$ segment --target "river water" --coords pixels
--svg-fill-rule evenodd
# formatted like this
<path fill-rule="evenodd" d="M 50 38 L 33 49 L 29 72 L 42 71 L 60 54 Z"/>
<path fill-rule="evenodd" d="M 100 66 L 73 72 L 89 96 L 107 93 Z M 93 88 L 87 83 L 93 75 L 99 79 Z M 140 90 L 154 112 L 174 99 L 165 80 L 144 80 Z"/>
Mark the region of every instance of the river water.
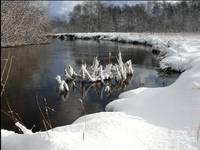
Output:
<path fill-rule="evenodd" d="M 52 125 L 54 127 L 70 124 L 75 120 L 86 113 L 88 114 L 105 111 L 105 106 L 111 101 L 116 99 L 121 92 L 144 86 L 147 87 L 158 87 L 167 86 L 173 83 L 180 74 L 174 72 L 168 73 L 159 70 L 159 64 L 154 55 L 148 51 L 151 48 L 139 46 L 135 46 L 128 44 L 122 44 L 114 42 L 104 41 L 96 42 L 98 41 L 86 41 L 82 40 L 70 41 L 65 41 L 53 40 L 51 44 L 45 45 L 34 45 L 11 48 L 3 48 L 1 51 L 1 58 L 6 58 L 9 52 L 14 58 L 12 68 L 6 88 L 5 93 L 1 101 L 1 109 L 5 111 L 9 111 L 8 104 L 20 117 L 27 128 L 32 128 L 34 124 L 33 131 L 45 130 L 42 122 L 43 118 L 38 106 L 37 100 L 45 116 L 44 107 L 45 109 L 44 98 L 45 98 L 49 107 L 55 110 L 55 112 L 49 110 L 48 115 Z M 82 63 L 92 64 L 94 56 L 98 56 L 101 64 L 106 65 L 109 61 L 108 55 L 109 51 L 112 53 L 111 59 L 112 63 L 116 62 L 116 58 L 119 49 L 121 49 L 123 61 L 132 60 L 134 69 L 134 75 L 131 77 L 126 85 L 116 85 L 111 87 L 111 93 L 106 93 L 101 85 L 80 85 L 78 84 L 76 88 L 71 87 L 67 95 L 58 95 L 55 77 L 58 74 L 64 78 L 64 66 L 70 64 L 77 71 L 79 70 Z M 18 131 L 11 119 L 3 113 L 1 113 L 1 128 L 11 130 Z M 85 113 L 79 100 L 82 97 L 85 110 Z M 3 68 L 4 64 L 2 61 L 1 68 Z"/>

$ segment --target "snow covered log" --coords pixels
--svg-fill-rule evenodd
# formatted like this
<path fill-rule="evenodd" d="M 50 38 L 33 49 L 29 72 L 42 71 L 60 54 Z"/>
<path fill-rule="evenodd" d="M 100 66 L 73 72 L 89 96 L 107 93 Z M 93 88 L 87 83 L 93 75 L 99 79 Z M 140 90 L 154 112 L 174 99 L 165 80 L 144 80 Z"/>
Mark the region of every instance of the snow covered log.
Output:
<path fill-rule="evenodd" d="M 15 124 L 24 134 L 28 134 L 32 133 L 32 131 L 28 129 L 20 123 L 18 122 L 15 123 Z"/>

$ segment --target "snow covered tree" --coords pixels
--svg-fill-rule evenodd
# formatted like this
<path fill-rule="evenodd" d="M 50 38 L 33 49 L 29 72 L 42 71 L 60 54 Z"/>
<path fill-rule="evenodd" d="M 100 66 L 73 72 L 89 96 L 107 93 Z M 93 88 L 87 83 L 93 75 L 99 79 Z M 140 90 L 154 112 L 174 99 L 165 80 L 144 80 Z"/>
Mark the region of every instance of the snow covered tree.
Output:
<path fill-rule="evenodd" d="M 134 5 L 123 5 L 125 6 L 113 5 L 112 3 L 96 1 L 90 2 L 85 2 L 81 4 L 77 5 L 71 13 L 69 22 L 67 26 L 70 31 L 81 32 L 196 32 L 200 31 L 199 22 L 200 24 L 200 2 L 195 0 L 191 1 L 183 1 L 175 3 L 164 1 L 153 1 L 146 3 Z"/>

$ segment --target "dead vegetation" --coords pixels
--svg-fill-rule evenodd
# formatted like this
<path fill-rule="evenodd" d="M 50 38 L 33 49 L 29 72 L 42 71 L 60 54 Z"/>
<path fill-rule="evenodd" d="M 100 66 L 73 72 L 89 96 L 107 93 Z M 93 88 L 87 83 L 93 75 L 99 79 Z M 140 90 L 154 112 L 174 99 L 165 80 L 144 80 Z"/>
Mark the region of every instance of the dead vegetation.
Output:
<path fill-rule="evenodd" d="M 30 44 L 36 44 L 48 42 L 45 36 L 43 36 L 43 35 L 48 28 L 48 25 L 47 10 L 38 6 L 32 5 L 32 3 L 28 1 L 1 1 L 1 47 L 16 46 Z"/>

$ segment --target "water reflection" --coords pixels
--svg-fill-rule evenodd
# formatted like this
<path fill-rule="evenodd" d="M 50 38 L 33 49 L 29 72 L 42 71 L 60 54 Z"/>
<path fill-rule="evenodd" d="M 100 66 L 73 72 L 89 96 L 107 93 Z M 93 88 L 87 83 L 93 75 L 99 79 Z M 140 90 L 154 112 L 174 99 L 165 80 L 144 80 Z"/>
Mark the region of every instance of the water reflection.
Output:
<path fill-rule="evenodd" d="M 131 45 L 105 41 L 100 43 L 93 41 L 83 41 L 79 40 L 70 42 L 68 41 L 59 41 L 55 40 L 49 45 L 36 45 L 13 48 L 2 49 L 1 53 L 3 58 L 7 57 L 8 52 L 15 56 L 14 63 L 6 89 L 6 94 L 1 100 L 2 109 L 8 110 L 5 100 L 7 97 L 13 110 L 18 113 L 27 127 L 30 128 L 35 124 L 34 132 L 44 128 L 42 122 L 42 118 L 37 106 L 35 97 L 38 95 L 39 104 L 43 105 L 43 98 L 45 97 L 49 106 L 55 109 L 56 113 L 51 112 L 50 117 L 53 127 L 69 124 L 71 123 L 79 117 L 84 114 L 80 104 L 79 98 L 83 98 L 83 103 L 87 114 L 104 111 L 106 105 L 111 101 L 117 98 L 119 94 L 124 91 L 137 88 L 142 86 L 151 87 L 166 86 L 171 84 L 179 75 L 175 73 L 169 74 L 164 73 L 161 71 L 157 70 L 158 64 L 156 60 L 148 50 L 147 48 L 141 47 L 135 47 Z M 98 56 L 101 64 L 105 66 L 109 62 L 108 57 L 108 51 L 112 52 L 111 62 L 116 63 L 116 55 L 117 57 L 119 47 L 120 47 L 124 61 L 131 59 L 134 64 L 134 74 L 126 83 L 116 83 L 114 80 L 106 83 L 111 86 L 111 92 L 105 92 L 106 87 L 99 84 L 82 84 L 75 80 L 75 85 L 70 83 L 70 91 L 65 95 L 58 96 L 56 90 L 56 82 L 54 78 L 57 74 L 61 74 L 64 78 L 64 66 L 71 64 L 75 70 L 79 70 L 82 62 L 86 62 L 88 64 L 92 64 L 94 56 Z M 7 129 L 17 131 L 11 120 L 1 113 L 1 127 Z"/>

